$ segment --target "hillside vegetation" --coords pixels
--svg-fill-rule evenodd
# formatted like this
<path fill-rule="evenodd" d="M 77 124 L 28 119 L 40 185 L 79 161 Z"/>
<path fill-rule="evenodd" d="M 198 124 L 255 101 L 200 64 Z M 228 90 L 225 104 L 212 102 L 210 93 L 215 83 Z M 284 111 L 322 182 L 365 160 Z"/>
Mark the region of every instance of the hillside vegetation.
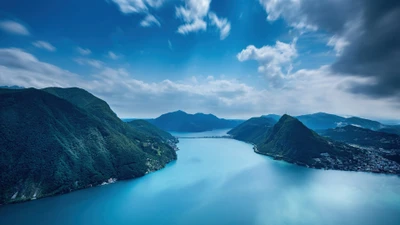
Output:
<path fill-rule="evenodd" d="M 135 129 L 121 121 L 104 101 L 81 89 L 75 88 L 66 89 L 56 88 L 48 88 L 43 90 L 31 89 L 12 90 L 6 89 L 0 89 L 0 168 L 1 172 L 0 177 L 0 204 L 37 198 L 58 194 L 103 183 L 111 178 L 126 179 L 143 176 L 147 173 L 164 167 L 166 163 L 176 159 L 176 153 L 172 147 L 147 131 L 143 131 L 139 128 Z"/>
<path fill-rule="evenodd" d="M 205 114 L 201 113 L 191 114 L 181 111 L 175 111 L 177 112 L 166 113 L 155 119 L 149 120 L 151 123 L 164 130 L 178 132 L 200 132 L 213 130 L 218 129 L 222 129 L 233 128 L 244 121 L 238 120 L 231 120 L 221 119 L 211 114 Z"/>

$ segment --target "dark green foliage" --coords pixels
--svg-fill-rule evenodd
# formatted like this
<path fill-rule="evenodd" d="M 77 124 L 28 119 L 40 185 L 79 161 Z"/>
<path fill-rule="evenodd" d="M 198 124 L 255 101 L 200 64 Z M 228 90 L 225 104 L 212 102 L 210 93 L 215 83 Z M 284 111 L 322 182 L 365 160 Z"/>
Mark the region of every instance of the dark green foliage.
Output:
<path fill-rule="evenodd" d="M 139 130 L 146 134 L 147 135 L 157 137 L 161 140 L 167 141 L 168 140 L 175 140 L 175 137 L 173 136 L 169 133 L 165 131 L 160 129 L 154 125 L 144 120 L 134 120 L 126 123 L 131 126 L 133 128 L 139 131 Z"/>
<path fill-rule="evenodd" d="M 275 156 L 290 160 L 302 162 L 308 164 L 313 163 L 313 158 L 320 157 L 321 153 L 337 154 L 335 147 L 325 139 L 321 137 L 313 131 L 309 129 L 298 120 L 287 115 L 283 115 L 281 118 L 268 133 L 266 138 L 257 145 L 259 152 L 271 154 Z"/>
<path fill-rule="evenodd" d="M 389 149 L 400 149 L 400 136 L 383 132 L 379 132 L 353 126 L 346 126 L 344 127 L 334 128 L 318 132 L 322 135 L 334 140 L 357 145 L 361 146 L 378 148 Z"/>
<path fill-rule="evenodd" d="M 233 138 L 243 141 L 253 143 L 258 143 L 266 138 L 266 135 L 269 130 L 276 122 L 274 119 L 267 117 L 261 116 L 263 117 L 252 118 L 246 121 L 234 128 L 228 132 Z"/>
<path fill-rule="evenodd" d="M 299 164 L 310 165 L 318 167 L 316 158 L 320 158 L 322 153 L 327 153 L 333 157 L 348 158 L 351 156 L 350 151 L 355 151 L 356 149 L 346 145 L 327 140 L 308 128 L 297 119 L 287 115 L 283 115 L 275 125 L 269 118 L 262 117 L 258 118 L 253 118 L 245 122 L 229 132 L 235 139 L 242 140 L 256 144 L 256 152 Z"/>
<path fill-rule="evenodd" d="M 188 114 L 182 111 L 178 111 L 164 114 L 153 120 L 147 120 L 163 130 L 179 132 L 199 132 L 212 130 L 217 129 L 233 128 L 244 121 L 238 120 L 229 120 L 221 119 L 211 114 L 204 114 L 200 113 L 194 114 Z"/>
<path fill-rule="evenodd" d="M 44 90 L 30 89 L 12 90 L 0 89 L 0 204 L 16 201 L 20 201 L 68 192 L 77 189 L 99 184 L 110 178 L 124 179 L 142 176 L 148 172 L 161 168 L 167 163 L 177 158 L 176 154 L 172 147 L 147 131 L 143 131 L 139 128 L 135 129 L 121 121 L 112 111 L 107 104 L 84 90 L 75 88 L 67 89 L 49 88 Z M 11 197 L 16 193 L 14 200 Z"/>
<path fill-rule="evenodd" d="M 378 130 L 378 131 L 387 133 L 391 134 L 395 134 L 400 135 L 400 125 L 386 125 L 388 126 L 384 126 L 386 127 Z"/>

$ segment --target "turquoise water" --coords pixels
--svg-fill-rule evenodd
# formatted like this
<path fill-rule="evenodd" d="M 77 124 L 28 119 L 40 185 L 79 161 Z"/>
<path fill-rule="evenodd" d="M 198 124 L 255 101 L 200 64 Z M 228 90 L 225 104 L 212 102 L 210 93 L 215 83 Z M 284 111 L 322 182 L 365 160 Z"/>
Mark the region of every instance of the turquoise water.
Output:
<path fill-rule="evenodd" d="M 110 185 L 87 189 L 64 195 L 0 207 L 0 225 L 18 224 L 85 225 L 122 225 L 153 224 L 157 225 L 182 224 L 188 225 L 237 224 L 269 224 L 273 225 L 302 224 L 306 225 L 321 224 L 364 224 L 384 224 L 389 225 L 400 224 L 400 178 L 396 176 L 337 171 L 328 171 L 309 169 L 274 160 L 254 153 L 251 145 L 229 139 L 182 139 L 179 144 L 178 161 L 171 163 L 164 169 L 135 180 L 123 181 Z"/>
<path fill-rule="evenodd" d="M 218 136 L 222 136 L 227 135 L 227 132 L 231 129 L 218 129 L 216 130 L 208 131 L 192 133 L 178 132 L 169 132 L 173 135 L 177 137 L 203 137 Z"/>

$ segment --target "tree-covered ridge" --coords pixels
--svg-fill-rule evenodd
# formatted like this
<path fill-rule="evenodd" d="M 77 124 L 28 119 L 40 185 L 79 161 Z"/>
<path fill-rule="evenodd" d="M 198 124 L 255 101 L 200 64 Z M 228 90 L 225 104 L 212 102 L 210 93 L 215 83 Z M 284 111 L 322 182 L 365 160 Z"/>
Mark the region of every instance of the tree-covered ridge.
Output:
<path fill-rule="evenodd" d="M 348 125 L 348 126 L 325 130 L 319 132 L 320 135 L 327 137 L 334 140 L 348 143 L 366 147 L 380 148 L 389 150 L 396 149 L 400 149 L 400 137 L 399 135 L 382 132 L 376 131 Z"/>
<path fill-rule="evenodd" d="M 116 116 L 105 102 L 81 89 L 48 89 L 44 90 L 30 89 L 12 90 L 0 89 L 0 168 L 1 172 L 0 177 L 0 204 L 48 196 L 100 184 L 110 178 L 125 179 L 142 176 L 147 173 L 164 167 L 166 163 L 176 159 L 176 151 L 167 143 L 163 142 L 160 138 L 138 128 L 135 129 L 124 123 Z"/>
<path fill-rule="evenodd" d="M 248 120 L 237 126 L 228 132 L 228 134 L 232 136 L 233 138 L 246 142 L 254 143 L 258 143 L 263 140 L 266 136 L 266 135 L 269 130 L 276 122 L 273 118 L 266 117 L 262 116 L 263 117 L 255 117 Z"/>
<path fill-rule="evenodd" d="M 165 131 L 160 129 L 154 125 L 144 120 L 134 120 L 126 123 L 131 126 L 131 127 L 144 135 L 146 135 L 150 137 L 159 139 L 160 141 L 168 144 L 176 150 L 178 150 L 177 146 L 175 145 L 178 143 L 178 139 L 169 133 Z"/>
<path fill-rule="evenodd" d="M 200 132 L 213 130 L 217 129 L 221 129 L 232 128 L 244 121 L 237 120 L 228 120 L 219 118 L 214 115 L 210 114 L 205 114 L 201 113 L 191 114 L 181 111 L 177 111 L 164 114 L 159 117 L 148 121 L 152 123 L 163 130 L 179 132 Z"/>
<path fill-rule="evenodd" d="M 315 132 L 308 128 L 299 120 L 288 115 L 283 115 L 277 123 L 272 127 L 266 127 L 262 133 L 263 122 L 258 118 L 254 118 L 246 122 L 230 131 L 236 139 L 254 143 L 254 148 L 255 152 L 301 165 L 309 167 L 331 169 L 358 171 L 365 171 L 400 174 L 400 165 L 396 154 L 388 153 L 383 154 L 379 151 L 371 151 L 366 149 L 358 148 L 339 142 L 334 141 L 320 136 Z"/>
<path fill-rule="evenodd" d="M 261 153 L 266 153 L 282 158 L 307 164 L 311 164 L 315 163 L 313 159 L 320 157 L 322 153 L 326 153 L 333 155 L 347 156 L 349 155 L 347 151 L 343 151 L 336 146 L 309 129 L 302 123 L 298 120 L 288 115 L 283 115 L 279 121 L 268 132 L 265 139 L 257 144 L 257 150 Z"/>

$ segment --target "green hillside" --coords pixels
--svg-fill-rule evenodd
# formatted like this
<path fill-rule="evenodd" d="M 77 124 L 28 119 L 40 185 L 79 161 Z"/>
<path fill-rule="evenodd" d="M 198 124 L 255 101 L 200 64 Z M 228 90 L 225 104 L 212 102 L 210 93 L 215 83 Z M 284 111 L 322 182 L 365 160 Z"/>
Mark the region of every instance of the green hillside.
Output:
<path fill-rule="evenodd" d="M 144 120 L 134 120 L 126 123 L 131 126 L 131 127 L 139 132 L 142 132 L 144 136 L 145 135 L 155 137 L 159 139 L 161 141 L 168 144 L 172 147 L 177 150 L 177 148 L 176 144 L 178 143 L 178 139 L 169 133 L 165 131 L 160 129 L 154 125 Z"/>
<path fill-rule="evenodd" d="M 309 165 L 315 164 L 314 158 L 320 158 L 322 153 L 326 153 L 340 157 L 345 157 L 349 156 L 349 153 L 323 138 L 313 131 L 309 129 L 297 119 L 287 115 L 283 115 L 279 121 L 275 124 L 273 128 L 269 130 L 265 139 L 257 144 L 257 150 L 259 153 L 263 153 L 290 161 L 303 163 Z"/>
<path fill-rule="evenodd" d="M 228 120 L 219 118 L 214 115 L 210 114 L 205 114 L 201 113 L 191 114 L 181 111 L 177 111 L 164 114 L 159 117 L 148 121 L 152 123 L 163 130 L 179 132 L 200 132 L 213 130 L 218 129 L 223 129 L 232 128 L 238 125 L 244 121 L 238 120 Z"/>
<path fill-rule="evenodd" d="M 139 128 L 135 129 L 121 121 L 112 111 L 107 104 L 84 90 L 75 88 L 69 89 L 50 88 L 43 90 L 32 89 L 12 90 L 0 89 L 0 166 L 1 174 L 0 191 L 0 204 L 17 201 L 21 201 L 64 193 L 74 190 L 100 184 L 110 178 L 125 179 L 140 177 L 147 173 L 164 167 L 166 163 L 176 159 L 176 153 L 172 147 L 147 131 L 143 131 Z"/>
<path fill-rule="evenodd" d="M 258 143 L 263 140 L 266 136 L 266 135 L 269 130 L 276 122 L 273 118 L 270 118 L 262 116 L 263 117 L 255 117 L 248 120 L 239 125 L 228 132 L 229 135 L 238 140 L 240 140 L 246 142 L 254 143 Z"/>
<path fill-rule="evenodd" d="M 386 149 L 390 150 L 391 149 L 400 149 L 400 136 L 395 134 L 391 134 L 383 132 L 380 132 L 362 128 L 348 125 L 350 126 L 334 128 L 336 129 L 330 129 L 318 132 L 322 135 L 329 138 L 334 140 L 366 147 L 370 147 Z"/>

